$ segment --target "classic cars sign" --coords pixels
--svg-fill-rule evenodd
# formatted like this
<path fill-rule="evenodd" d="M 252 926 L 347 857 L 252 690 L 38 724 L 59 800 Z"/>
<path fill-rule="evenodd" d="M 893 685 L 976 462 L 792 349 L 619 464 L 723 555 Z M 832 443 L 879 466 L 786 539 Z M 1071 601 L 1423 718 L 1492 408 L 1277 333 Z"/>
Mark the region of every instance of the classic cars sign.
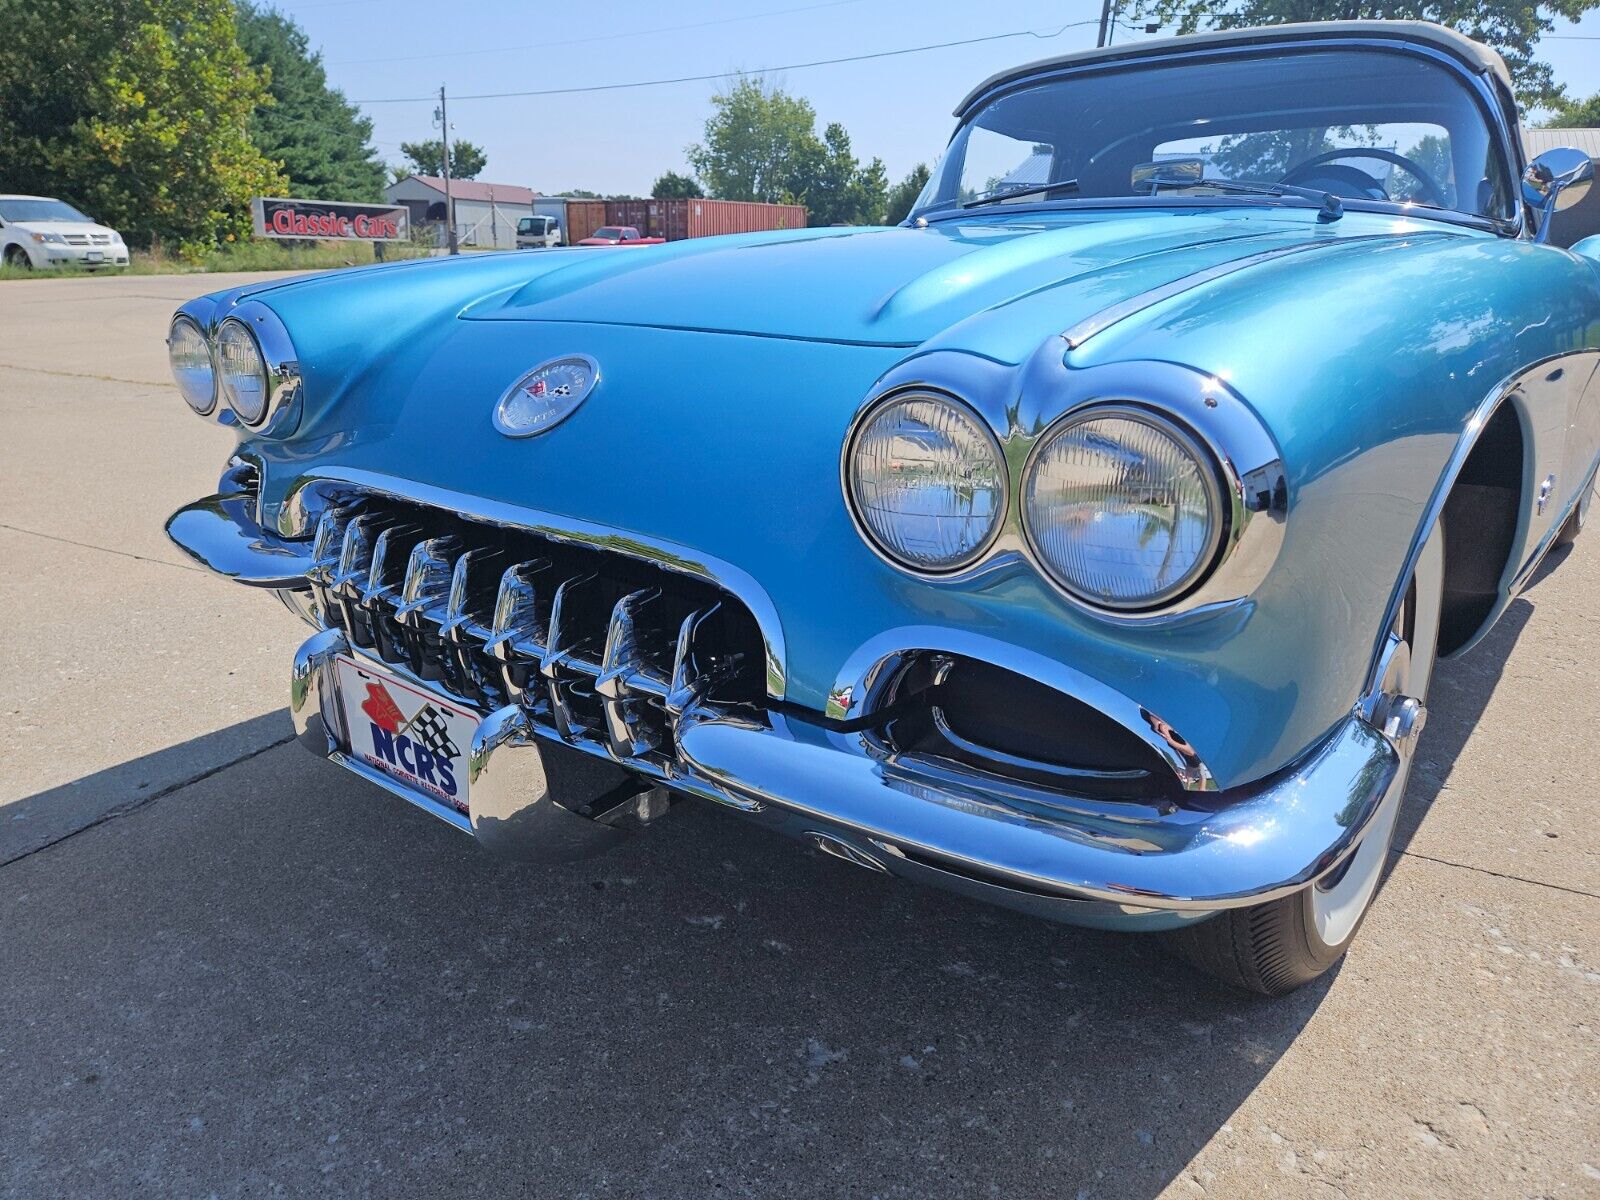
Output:
<path fill-rule="evenodd" d="M 409 216 L 407 208 L 301 199 L 258 197 L 252 200 L 255 233 L 257 237 L 378 241 L 403 241 L 409 239 Z"/>

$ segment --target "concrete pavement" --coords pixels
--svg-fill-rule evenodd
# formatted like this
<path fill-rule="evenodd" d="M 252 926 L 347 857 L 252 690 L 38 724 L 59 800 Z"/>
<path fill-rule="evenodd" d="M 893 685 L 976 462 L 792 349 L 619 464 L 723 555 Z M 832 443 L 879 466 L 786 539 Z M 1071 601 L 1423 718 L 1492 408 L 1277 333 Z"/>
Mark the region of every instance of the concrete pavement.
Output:
<path fill-rule="evenodd" d="M 1485 646 L 1440 672 L 1391 877 L 1350 959 L 1333 978 L 1279 1003 L 1236 996 L 1164 959 L 1151 943 L 1058 928 L 870 876 L 702 807 L 682 807 L 647 839 L 577 868 L 530 870 L 488 859 L 467 839 L 285 742 L 284 670 L 304 627 L 272 602 L 194 570 L 159 532 L 168 512 L 212 486 L 232 438 L 189 414 L 167 378 L 162 334 L 177 302 L 229 279 L 103 278 L 0 283 L 0 611 L 7 612 L 0 675 L 0 1196 L 508 1195 L 593 1196 L 1600 1196 L 1600 835 L 1596 835 L 1600 535 L 1550 567 Z"/>

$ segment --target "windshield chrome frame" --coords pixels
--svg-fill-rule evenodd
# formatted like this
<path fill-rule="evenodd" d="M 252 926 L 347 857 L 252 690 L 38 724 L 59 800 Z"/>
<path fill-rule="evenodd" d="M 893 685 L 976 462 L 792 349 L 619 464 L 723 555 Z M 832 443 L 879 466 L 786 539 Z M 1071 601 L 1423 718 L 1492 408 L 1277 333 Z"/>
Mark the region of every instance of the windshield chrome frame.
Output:
<path fill-rule="evenodd" d="M 1339 197 L 1348 210 L 1459 224 L 1505 236 L 1521 238 L 1531 235 L 1525 207 L 1515 189 L 1523 168 L 1520 140 L 1489 74 L 1443 50 L 1393 38 L 1371 36 L 1288 38 L 1265 45 L 1203 46 L 1190 50 L 1174 49 L 1139 57 L 1048 67 L 1025 77 L 1008 79 L 975 96 L 965 106 L 945 148 L 945 152 L 976 115 L 999 97 L 1044 83 L 1086 75 L 1136 71 L 1151 63 L 1204 62 L 1279 53 L 1358 48 L 1426 58 L 1451 71 L 1464 82 L 1478 106 L 1507 177 L 1505 181 L 1514 216 L 1503 218 L 1406 202 Z M 903 224 L 944 222 L 953 219 L 989 219 L 1004 215 L 1118 208 L 1185 207 L 1237 207 L 1246 202 L 1271 207 L 1316 207 L 1315 203 L 1297 196 L 1271 197 L 1220 195 L 1172 197 L 1164 204 L 1161 197 L 1064 197 L 1011 205 L 988 205 L 981 212 L 966 208 L 913 209 Z"/>

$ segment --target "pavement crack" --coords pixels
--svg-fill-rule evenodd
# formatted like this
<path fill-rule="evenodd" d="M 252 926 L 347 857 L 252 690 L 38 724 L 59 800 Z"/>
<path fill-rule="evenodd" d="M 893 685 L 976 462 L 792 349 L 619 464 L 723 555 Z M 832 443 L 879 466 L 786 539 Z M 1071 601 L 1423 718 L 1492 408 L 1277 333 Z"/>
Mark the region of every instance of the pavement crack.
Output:
<path fill-rule="evenodd" d="M 107 382 L 112 382 L 154 389 L 165 387 L 164 382 L 145 380 L 139 380 L 92 372 L 80 372 L 32 367 L 9 363 L 0 363 L 0 368 L 17 371 L 27 372 L 65 378 L 88 379 Z"/>
<path fill-rule="evenodd" d="M 1487 868 L 1440 858 L 1409 850 L 1391 849 L 1392 854 L 1483 874 L 1504 880 L 1526 884 L 1592 899 L 1600 900 L 1600 893 L 1498 871 Z"/>
<path fill-rule="evenodd" d="M 296 740 L 298 735 L 290 734 L 262 746 L 168 785 L 147 796 L 142 796 L 106 811 L 87 823 L 4 860 L 0 860 L 0 869 L 34 856 L 96 827 L 138 811 L 160 799 L 205 780 L 217 774 Z"/>
<path fill-rule="evenodd" d="M 0 529 L 40 538 L 80 548 L 98 551 L 138 561 L 206 574 L 210 573 L 203 568 L 188 564 L 176 563 L 90 543 L 82 542 L 59 536 L 0 522 Z"/>

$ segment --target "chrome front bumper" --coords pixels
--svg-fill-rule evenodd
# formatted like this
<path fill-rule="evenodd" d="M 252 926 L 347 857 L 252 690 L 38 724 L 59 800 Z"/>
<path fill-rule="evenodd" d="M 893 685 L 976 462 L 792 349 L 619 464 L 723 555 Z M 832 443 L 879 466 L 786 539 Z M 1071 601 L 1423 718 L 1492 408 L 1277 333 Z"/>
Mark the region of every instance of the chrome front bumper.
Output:
<path fill-rule="evenodd" d="M 1339 865 L 1359 842 L 1401 766 L 1401 751 L 1369 723 L 1352 714 L 1304 757 L 1268 780 L 1203 797 L 1205 807 L 1090 801 L 1062 794 L 1024 804 L 1014 790 L 966 773 L 942 772 L 886 751 L 868 734 L 838 732 L 822 720 L 800 720 L 777 711 L 711 718 L 690 708 L 673 728 L 677 765 L 648 779 L 650 785 L 717 803 L 861 866 L 940 886 L 1003 905 L 1074 923 L 1159 927 L 1274 898 L 1304 888 Z M 469 763 L 469 815 L 464 816 L 412 791 L 347 755 L 330 684 L 334 654 L 361 655 L 338 629 L 324 629 L 300 647 L 291 672 L 290 707 L 297 729 L 326 757 L 474 835 L 495 851 L 523 857 L 571 856 L 616 840 L 620 831 L 579 816 L 549 799 L 539 764 L 538 739 L 562 743 L 561 733 L 512 705 L 487 714 L 474 737 Z M 277 590 L 303 586 L 310 551 L 261 531 L 238 504 L 215 499 L 182 510 L 168 532 L 191 556 L 238 581 Z M 604 742 L 565 742 L 588 754 L 606 758 Z M 404 676 L 391 661 L 373 665 Z"/>

